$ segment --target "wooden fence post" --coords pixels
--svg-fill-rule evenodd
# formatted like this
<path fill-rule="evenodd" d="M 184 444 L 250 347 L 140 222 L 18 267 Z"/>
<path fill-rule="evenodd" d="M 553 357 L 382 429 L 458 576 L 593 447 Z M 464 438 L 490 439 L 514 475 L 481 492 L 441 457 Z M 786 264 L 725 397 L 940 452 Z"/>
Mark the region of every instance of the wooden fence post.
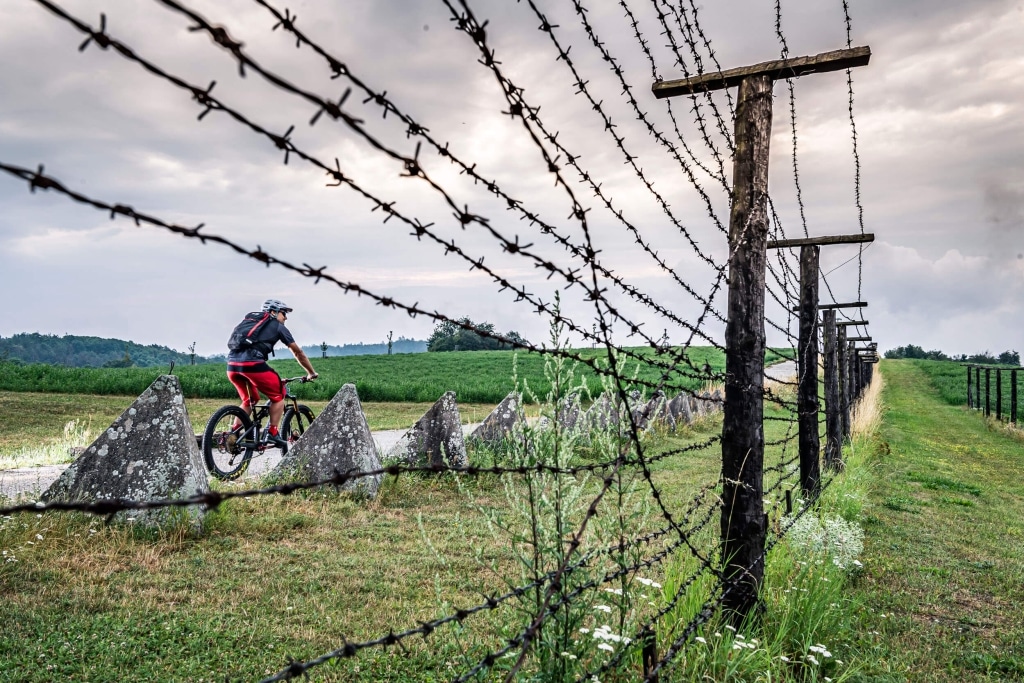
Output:
<path fill-rule="evenodd" d="M 847 356 L 846 327 L 841 326 L 836 329 L 837 341 L 838 380 L 840 393 L 839 397 L 841 435 L 844 439 L 849 433 L 849 389 L 848 372 L 849 364 Z"/>
<path fill-rule="evenodd" d="M 730 247 L 728 313 L 725 335 L 726 357 L 725 397 L 722 434 L 723 511 L 721 521 L 722 552 L 729 589 L 722 604 L 739 621 L 756 606 L 763 577 L 766 524 L 763 503 L 763 391 L 765 339 L 764 308 L 768 226 L 767 193 L 769 150 L 772 114 L 772 79 L 764 74 L 743 78 L 739 88 L 736 116 L 732 203 L 729 238 Z"/>
<path fill-rule="evenodd" d="M 1011 422 L 1016 426 L 1018 413 L 1017 373 L 1017 369 L 1013 369 L 1011 372 Z"/>
<path fill-rule="evenodd" d="M 1002 392 L 1001 373 L 1001 369 L 997 367 L 996 372 L 996 417 L 999 422 L 1002 418 Z"/>
<path fill-rule="evenodd" d="M 977 409 L 980 410 L 982 409 L 981 371 L 981 367 L 977 366 L 975 369 L 975 380 L 977 399 Z"/>
<path fill-rule="evenodd" d="M 820 478 L 820 445 L 818 419 L 819 409 L 818 384 L 818 338 L 817 313 L 820 246 L 815 245 L 803 245 L 800 252 L 800 321 L 798 346 L 799 358 L 798 418 L 801 488 L 804 500 L 812 500 L 818 494 Z"/>
<path fill-rule="evenodd" d="M 825 310 L 823 317 L 824 369 L 826 424 L 825 467 L 835 470 L 842 468 L 842 457 L 841 453 L 842 435 L 841 405 L 839 379 L 838 344 L 836 322 L 836 314 L 834 310 Z"/>
<path fill-rule="evenodd" d="M 972 385 L 971 368 L 969 365 L 967 368 L 967 404 L 969 408 L 973 408 L 972 399 L 973 399 L 972 390 Z"/>
<path fill-rule="evenodd" d="M 984 414 L 986 418 L 991 416 L 991 378 L 990 374 L 991 372 L 990 368 L 985 368 L 985 399 Z"/>

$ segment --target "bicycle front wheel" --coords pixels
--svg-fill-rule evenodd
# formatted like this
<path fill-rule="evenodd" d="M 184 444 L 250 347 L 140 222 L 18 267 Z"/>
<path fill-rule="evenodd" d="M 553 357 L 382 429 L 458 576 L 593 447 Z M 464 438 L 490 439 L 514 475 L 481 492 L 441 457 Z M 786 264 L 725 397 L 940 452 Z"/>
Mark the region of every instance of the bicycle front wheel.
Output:
<path fill-rule="evenodd" d="M 233 480 L 239 478 L 247 469 L 252 456 L 256 440 L 250 417 L 241 407 L 228 405 L 218 409 L 209 420 L 203 435 L 203 453 L 206 467 L 213 476 L 222 480 Z"/>
<path fill-rule="evenodd" d="M 283 434 L 288 441 L 290 448 L 301 437 L 315 417 L 313 411 L 307 406 L 303 404 L 299 404 L 294 408 L 290 407 L 286 410 L 283 421 L 283 426 L 282 430 Z"/>

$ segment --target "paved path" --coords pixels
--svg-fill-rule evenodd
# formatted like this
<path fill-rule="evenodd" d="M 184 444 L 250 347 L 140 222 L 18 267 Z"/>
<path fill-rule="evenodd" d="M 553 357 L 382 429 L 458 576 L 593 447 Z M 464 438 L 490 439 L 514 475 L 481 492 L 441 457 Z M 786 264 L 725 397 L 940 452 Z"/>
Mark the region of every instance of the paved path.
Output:
<path fill-rule="evenodd" d="M 25 497 L 34 498 L 44 491 L 56 480 L 68 465 L 62 464 L 0 470 L 0 497 Z M 279 449 L 270 449 L 261 454 L 256 454 L 253 458 L 243 480 L 256 478 L 272 469 L 282 459 Z M 408 430 L 382 430 L 371 433 L 380 453 L 386 453 L 400 438 Z M 463 424 L 463 435 L 471 433 L 480 423 Z"/>
<path fill-rule="evenodd" d="M 768 378 L 779 381 L 788 381 L 796 379 L 797 371 L 796 361 L 784 361 L 765 368 L 765 373 Z"/>

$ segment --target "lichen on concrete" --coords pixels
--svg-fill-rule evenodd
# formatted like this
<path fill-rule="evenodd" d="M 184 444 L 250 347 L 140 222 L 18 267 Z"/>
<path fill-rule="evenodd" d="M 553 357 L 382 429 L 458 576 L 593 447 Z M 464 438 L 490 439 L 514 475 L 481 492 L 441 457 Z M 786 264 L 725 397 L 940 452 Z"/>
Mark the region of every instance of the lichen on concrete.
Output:
<path fill-rule="evenodd" d="M 516 425 L 525 423 L 525 417 L 523 413 L 521 397 L 518 392 L 512 391 L 499 403 L 483 421 L 468 437 L 468 441 L 480 443 L 493 447 L 497 446 L 511 434 Z"/>
<path fill-rule="evenodd" d="M 381 462 L 354 384 L 346 384 L 340 389 L 272 471 L 269 477 L 283 481 L 314 481 L 328 479 L 336 473 L 374 472 L 381 469 Z M 342 485 L 341 489 L 373 498 L 378 494 L 382 473 L 353 478 Z"/>
<path fill-rule="evenodd" d="M 389 461 L 395 461 L 414 466 L 428 465 L 434 467 L 465 467 L 468 462 L 455 392 L 448 391 L 410 428 L 388 452 L 385 459 Z"/>
<path fill-rule="evenodd" d="M 110 426 L 94 440 L 40 497 L 47 501 L 92 501 L 116 499 L 145 500 L 184 498 L 209 491 L 207 474 L 193 432 L 177 376 L 165 375 L 157 378 Z M 125 511 L 117 514 L 113 520 L 147 526 L 164 526 L 184 520 L 198 530 L 205 509 L 199 506 L 139 511 Z"/>

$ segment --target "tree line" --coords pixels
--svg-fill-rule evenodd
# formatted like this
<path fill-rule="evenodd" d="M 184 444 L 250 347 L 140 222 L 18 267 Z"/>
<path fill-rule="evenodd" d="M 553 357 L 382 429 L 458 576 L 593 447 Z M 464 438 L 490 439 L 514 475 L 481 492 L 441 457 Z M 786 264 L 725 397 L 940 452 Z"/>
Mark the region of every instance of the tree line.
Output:
<path fill-rule="evenodd" d="M 922 347 L 910 344 L 885 351 L 884 357 L 890 359 L 921 359 L 963 362 L 977 364 L 994 364 L 1020 366 L 1020 354 L 1016 351 L 1010 350 L 994 355 L 987 351 L 971 355 L 963 354 L 950 356 L 939 350 L 933 350 L 925 351 Z"/>
<path fill-rule="evenodd" d="M 168 347 L 159 345 L 144 345 L 118 339 L 71 335 L 58 336 L 35 333 L 20 333 L 7 338 L 0 337 L 0 360 L 11 362 L 36 363 L 74 367 L 144 367 L 169 366 L 172 361 L 179 365 L 219 362 L 223 362 L 223 357 L 209 358 L 176 351 Z"/>
<path fill-rule="evenodd" d="M 483 335 L 472 329 L 465 329 L 463 325 L 472 327 L 489 334 L 498 334 L 495 330 L 495 325 L 489 322 L 475 323 L 468 317 L 462 317 L 457 322 L 443 321 L 438 323 L 427 343 L 427 352 L 456 351 L 503 350 L 513 348 L 511 345 L 489 336 Z M 530 344 L 515 331 L 509 331 L 501 336 L 514 342 L 522 344 Z"/>

